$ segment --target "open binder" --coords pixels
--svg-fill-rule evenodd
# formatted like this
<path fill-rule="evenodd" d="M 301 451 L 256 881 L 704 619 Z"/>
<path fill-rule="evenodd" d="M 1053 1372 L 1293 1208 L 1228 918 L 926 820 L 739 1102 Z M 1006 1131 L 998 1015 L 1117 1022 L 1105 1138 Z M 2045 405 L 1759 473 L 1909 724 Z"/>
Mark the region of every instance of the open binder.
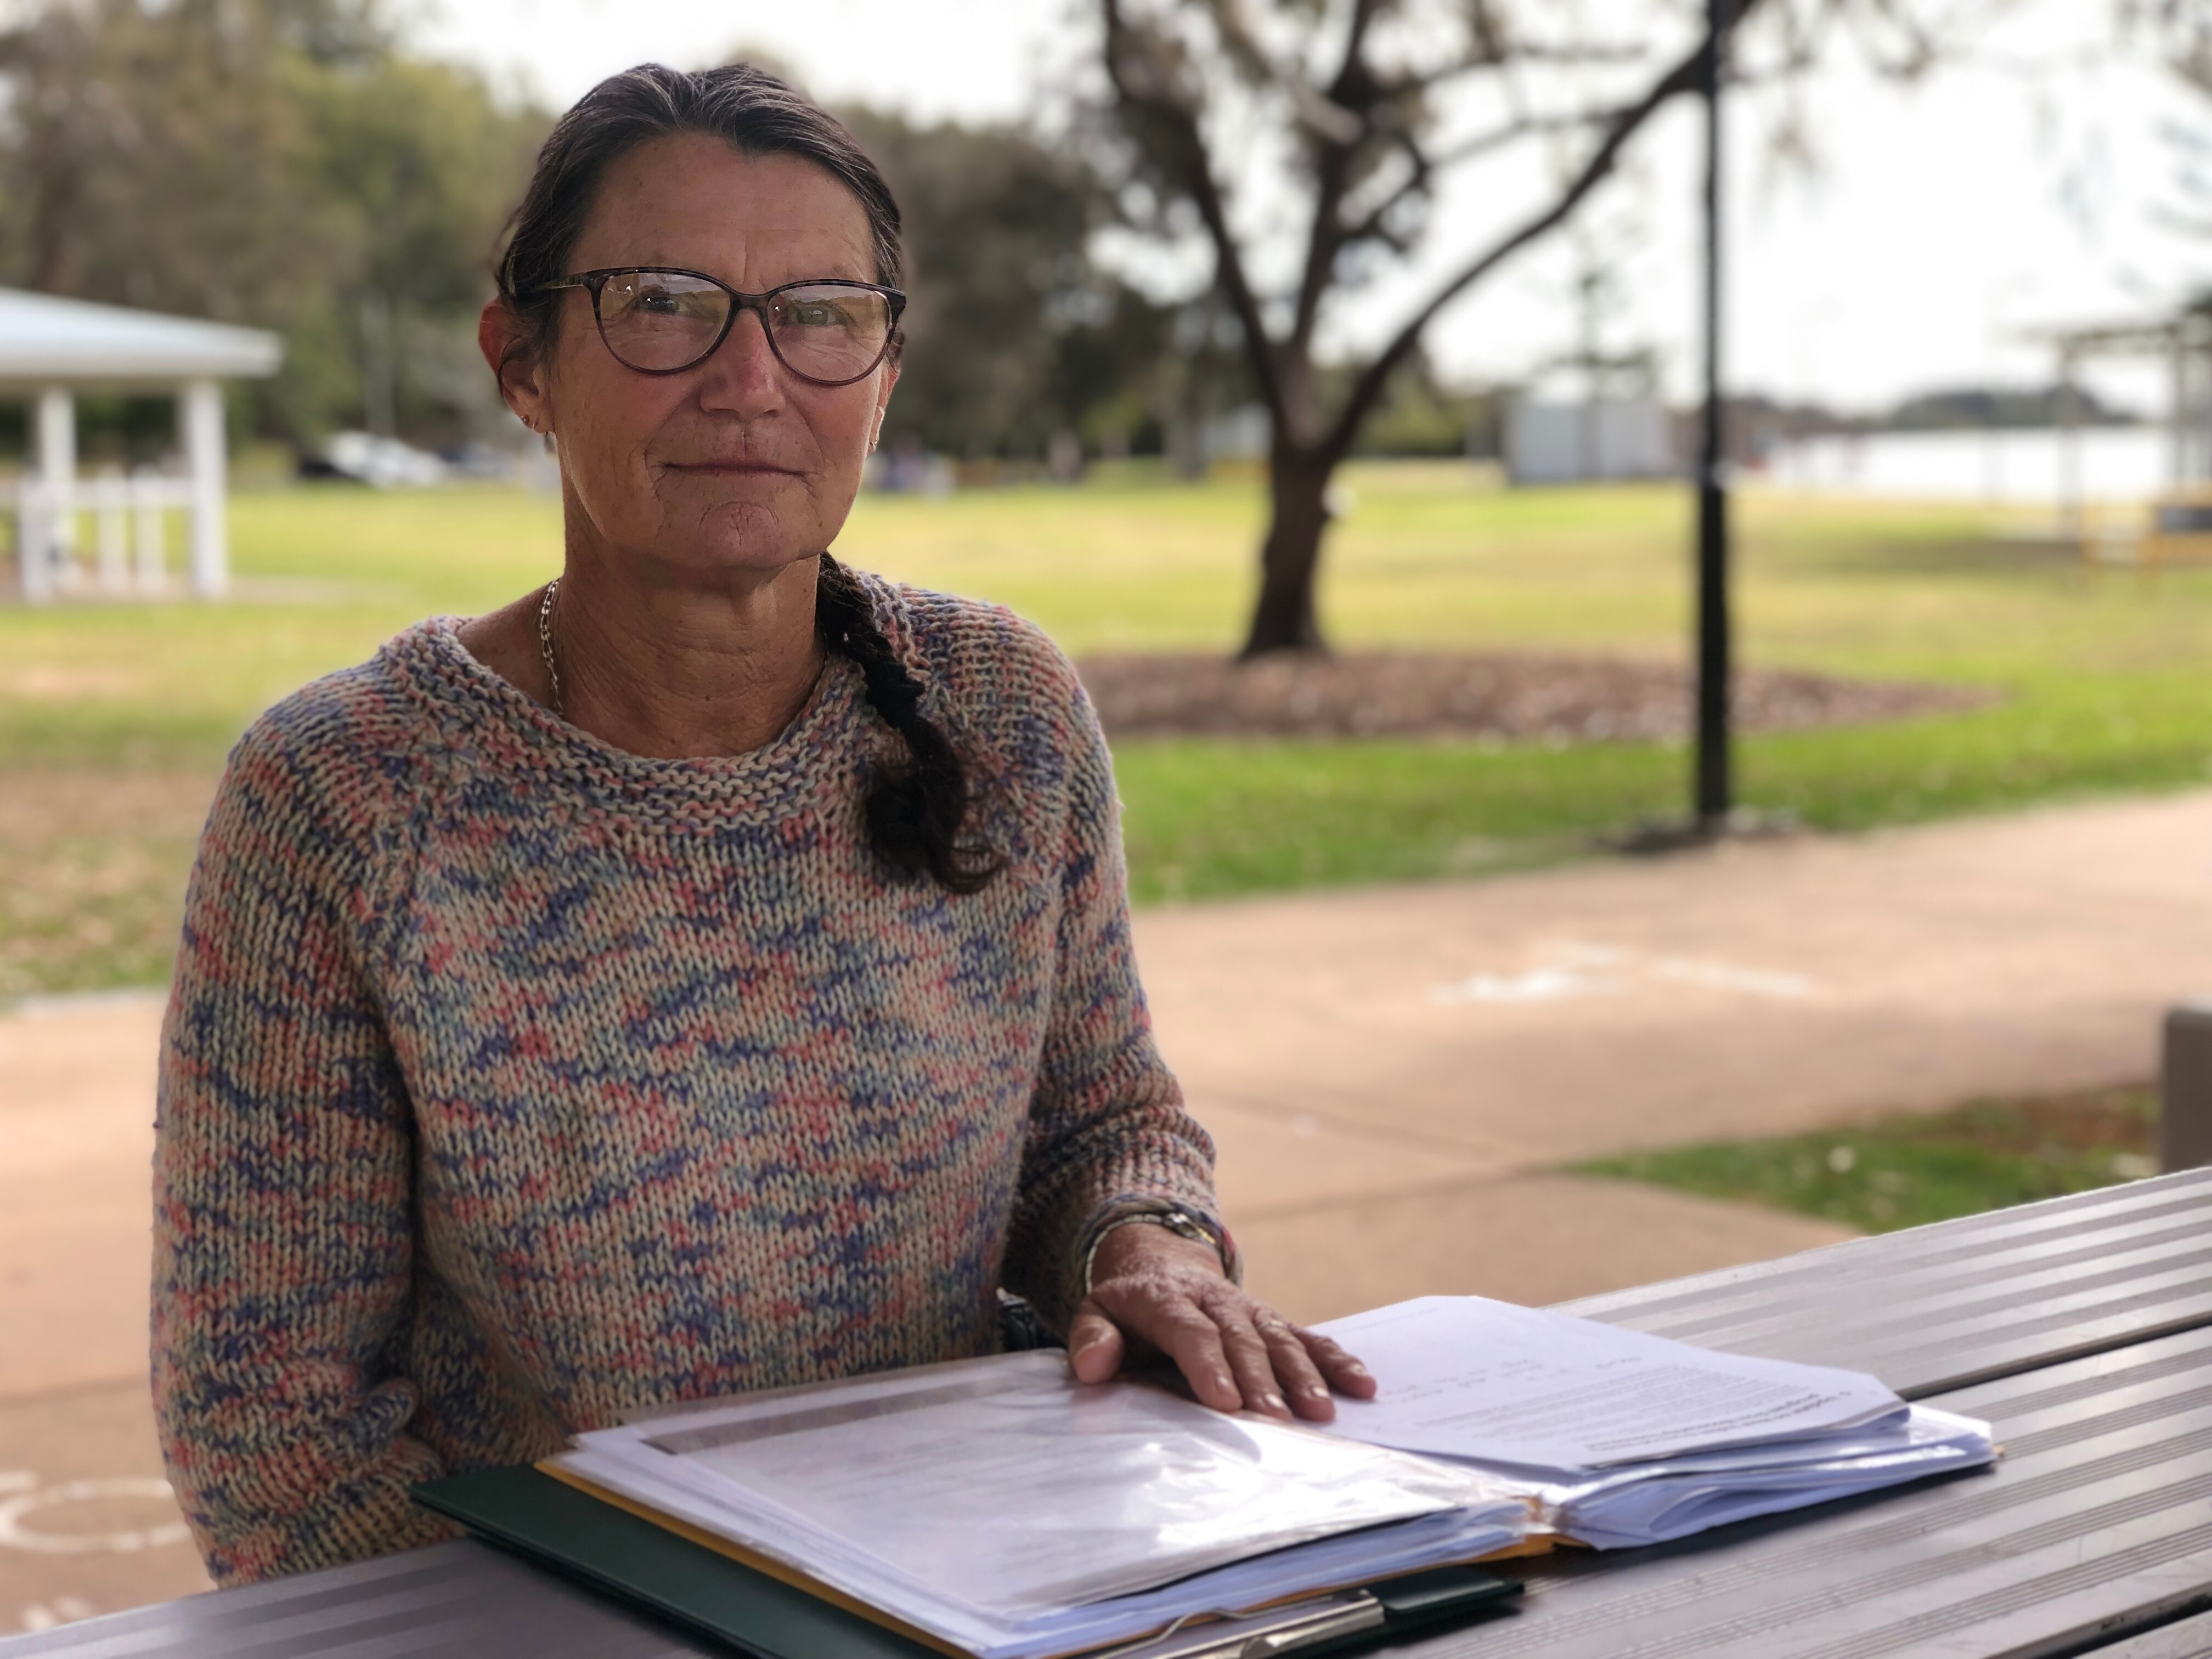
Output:
<path fill-rule="evenodd" d="M 1513 1588 L 1467 1565 L 1569 1542 L 1613 1549 L 1679 1538 L 1739 1520 L 1988 1465 L 1997 1454 L 1985 1424 L 1906 1403 L 1871 1376 L 1705 1350 L 1548 1312 L 1468 1298 L 1424 1298 L 1339 1322 L 1332 1328 L 1391 1382 L 1377 1399 L 1344 1401 L 1330 1430 L 1208 1410 L 1172 1389 L 1135 1379 L 1086 1388 L 1054 1354 L 1012 1353 L 657 1408 L 579 1435 L 538 1469 L 480 1472 L 421 1488 L 422 1501 L 514 1550 L 769 1659 L 940 1654 L 988 1659 L 1222 1659 L 1317 1652 L 1510 1594 Z"/>
<path fill-rule="evenodd" d="M 959 1651 L 866 1609 L 830 1588 L 728 1544 L 534 1468 L 478 1470 L 416 1487 L 416 1499 L 482 1537 L 551 1571 L 759 1659 L 930 1659 Z M 1518 1595 L 1521 1585 L 1468 1567 L 1446 1567 L 1395 1578 L 1360 1590 L 1301 1601 L 1237 1620 L 1192 1626 L 1171 1636 L 1112 1650 L 1133 1659 L 1226 1659 L 1249 1651 L 1317 1656 L 1387 1633 L 1450 1619 Z"/>

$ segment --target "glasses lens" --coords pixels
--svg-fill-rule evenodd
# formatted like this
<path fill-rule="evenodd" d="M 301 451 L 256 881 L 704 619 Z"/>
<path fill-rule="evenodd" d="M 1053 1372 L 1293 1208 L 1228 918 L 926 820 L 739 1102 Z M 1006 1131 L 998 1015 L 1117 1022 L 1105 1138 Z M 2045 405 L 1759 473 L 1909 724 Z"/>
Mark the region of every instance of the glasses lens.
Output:
<path fill-rule="evenodd" d="M 709 351 L 721 335 L 732 302 L 726 292 L 702 278 L 678 274 L 623 270 L 608 278 L 599 297 L 599 326 L 606 345 L 618 361 L 635 369 L 663 372 L 688 367 Z"/>
<path fill-rule="evenodd" d="M 883 356 L 893 325 L 890 302 L 884 295 L 858 285 L 827 282 L 799 285 L 780 292 L 769 302 L 770 323 L 776 348 L 788 367 L 800 375 L 825 383 L 848 382 L 868 373 Z"/>

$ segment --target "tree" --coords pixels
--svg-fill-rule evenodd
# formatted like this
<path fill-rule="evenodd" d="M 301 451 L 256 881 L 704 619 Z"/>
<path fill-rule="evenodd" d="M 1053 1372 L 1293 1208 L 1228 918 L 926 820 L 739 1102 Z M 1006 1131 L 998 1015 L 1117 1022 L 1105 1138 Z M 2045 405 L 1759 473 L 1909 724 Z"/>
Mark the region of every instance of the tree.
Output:
<path fill-rule="evenodd" d="M 1124 143 L 1126 203 L 1156 235 L 1209 252 L 1213 286 L 1237 322 L 1252 377 L 1271 415 L 1270 520 L 1261 553 L 1261 583 L 1243 654 L 1322 647 L 1315 599 L 1332 477 L 1439 313 L 1521 252 L 1569 223 L 1662 107 L 1698 88 L 1705 53 L 1698 7 L 1613 8 L 1619 27 L 1575 32 L 1583 10 L 1540 0 L 1100 0 L 1110 116 Z M 1500 224 L 1406 309 L 1342 378 L 1324 372 L 1322 330 L 1331 308 L 1422 248 L 1440 181 L 1455 171 L 1540 142 L 1560 157 L 1555 179 L 1534 206 Z M 1901 70 L 1914 71 L 1941 56 L 1945 44 L 1896 0 L 1741 0 L 1738 19 L 1762 26 L 1765 64 L 1775 73 L 1803 69 L 1838 21 L 1856 21 Z M 1256 210 L 1237 198 L 1232 153 L 1304 199 L 1295 216 L 1272 198 Z M 1655 31 L 1679 36 L 1670 52 L 1648 44 Z"/>
<path fill-rule="evenodd" d="M 1145 417 L 1158 368 L 1166 355 L 1170 314 L 1097 265 L 1087 252 L 1091 234 L 1111 216 L 1108 187 L 1079 156 L 1048 148 L 1017 130 L 945 124 L 921 126 L 882 112 L 855 108 L 842 117 L 884 171 L 903 213 L 908 304 L 901 385 L 887 418 L 884 439 L 965 456 L 1039 455 L 1055 432 L 1081 432 L 1093 445 L 1127 439 Z"/>

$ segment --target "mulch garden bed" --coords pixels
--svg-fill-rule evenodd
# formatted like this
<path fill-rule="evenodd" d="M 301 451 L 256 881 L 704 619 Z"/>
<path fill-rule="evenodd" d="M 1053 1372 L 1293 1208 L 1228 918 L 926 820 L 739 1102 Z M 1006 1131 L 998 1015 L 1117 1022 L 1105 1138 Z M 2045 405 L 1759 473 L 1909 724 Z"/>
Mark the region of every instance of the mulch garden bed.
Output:
<path fill-rule="evenodd" d="M 1630 659 L 1536 655 L 1364 653 L 1328 655 L 1281 654 L 1244 664 L 1212 654 L 1115 654 L 1086 658 L 1079 669 L 1110 737 L 1199 736 L 1239 738 L 1444 738 L 1550 742 L 1651 741 L 1685 737 L 1691 728 L 1692 683 L 1683 667 Z M 1742 670 L 1736 676 L 1733 708 L 1739 730 L 1779 731 L 1888 720 L 1984 706 L 1995 694 L 1968 688 L 1861 680 L 1793 672 Z"/>

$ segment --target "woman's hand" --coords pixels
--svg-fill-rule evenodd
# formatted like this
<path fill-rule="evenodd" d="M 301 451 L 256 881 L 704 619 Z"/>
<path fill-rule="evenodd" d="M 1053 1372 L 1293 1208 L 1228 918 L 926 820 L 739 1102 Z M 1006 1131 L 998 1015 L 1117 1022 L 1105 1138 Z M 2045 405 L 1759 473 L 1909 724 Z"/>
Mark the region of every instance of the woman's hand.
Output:
<path fill-rule="evenodd" d="M 1091 1294 L 1076 1310 L 1068 1333 L 1072 1370 L 1080 1382 L 1100 1382 L 1113 1377 L 1127 1363 L 1163 1354 L 1173 1359 L 1200 1402 L 1224 1412 L 1249 1409 L 1273 1416 L 1327 1422 L 1336 1414 L 1331 1389 L 1363 1400 L 1376 1394 L 1376 1381 L 1362 1364 L 1330 1339 L 1297 1327 L 1228 1280 L 1215 1250 L 1159 1226 L 1140 1224 L 1118 1227 L 1103 1240 L 1093 1261 Z"/>

